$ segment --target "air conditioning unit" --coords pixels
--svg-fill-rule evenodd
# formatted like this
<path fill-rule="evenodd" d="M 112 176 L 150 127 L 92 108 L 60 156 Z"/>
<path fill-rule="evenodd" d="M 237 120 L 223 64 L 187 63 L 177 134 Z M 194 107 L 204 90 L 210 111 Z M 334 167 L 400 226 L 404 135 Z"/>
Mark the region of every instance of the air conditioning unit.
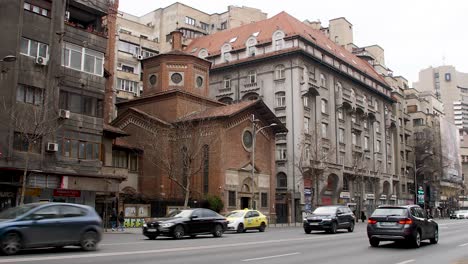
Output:
<path fill-rule="evenodd" d="M 69 110 L 61 109 L 59 111 L 59 117 L 63 119 L 69 119 L 70 117 L 70 112 Z"/>
<path fill-rule="evenodd" d="M 47 144 L 47 149 L 45 149 L 49 152 L 57 152 L 58 150 L 58 145 L 57 143 L 49 142 Z"/>
<path fill-rule="evenodd" d="M 39 56 L 35 59 L 37 60 L 35 61 L 37 65 L 39 65 L 43 66 L 47 65 L 47 58 Z"/>

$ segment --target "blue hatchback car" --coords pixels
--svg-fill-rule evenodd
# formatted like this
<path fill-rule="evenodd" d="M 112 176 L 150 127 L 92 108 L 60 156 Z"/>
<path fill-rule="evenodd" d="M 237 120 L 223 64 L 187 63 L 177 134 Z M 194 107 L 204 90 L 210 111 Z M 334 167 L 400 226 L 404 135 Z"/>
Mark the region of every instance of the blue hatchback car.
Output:
<path fill-rule="evenodd" d="M 63 203 L 33 203 L 11 208 L 0 213 L 0 249 L 3 254 L 10 255 L 15 254 L 22 249 L 28 248 L 47 247 L 60 247 L 72 245 L 79 246 L 86 251 L 96 250 L 97 246 L 102 236 L 102 221 L 100 217 L 92 207 L 83 205 Z"/>

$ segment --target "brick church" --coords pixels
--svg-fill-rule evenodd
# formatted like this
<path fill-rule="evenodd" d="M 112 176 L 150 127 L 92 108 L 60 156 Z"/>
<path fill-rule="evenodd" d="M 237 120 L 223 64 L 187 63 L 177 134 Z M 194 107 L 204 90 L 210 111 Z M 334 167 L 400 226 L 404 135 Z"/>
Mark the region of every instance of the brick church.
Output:
<path fill-rule="evenodd" d="M 151 205 L 151 217 L 164 215 L 169 207 L 180 206 L 187 202 L 191 206 L 199 206 L 210 196 L 220 197 L 224 205 L 222 212 L 253 206 L 267 215 L 274 221 L 276 177 L 275 168 L 275 134 L 288 131 L 262 100 L 250 100 L 228 105 L 209 98 L 209 79 L 210 62 L 182 51 L 182 34 L 177 31 L 172 33 L 172 51 L 142 60 L 145 96 L 117 104 L 118 114 L 112 125 L 125 131 L 129 136 L 117 139 L 116 145 L 126 146 L 139 152 L 138 180 L 131 192 Z M 254 160 L 254 168 L 252 164 L 252 149 L 255 149 Z M 131 197 L 126 197 L 123 203 L 131 203 Z"/>

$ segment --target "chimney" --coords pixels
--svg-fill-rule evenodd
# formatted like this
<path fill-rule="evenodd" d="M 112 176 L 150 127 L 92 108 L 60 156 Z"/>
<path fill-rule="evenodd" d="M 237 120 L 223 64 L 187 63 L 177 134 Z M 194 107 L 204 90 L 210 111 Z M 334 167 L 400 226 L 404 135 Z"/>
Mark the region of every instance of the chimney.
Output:
<path fill-rule="evenodd" d="M 176 30 L 169 33 L 171 34 L 172 44 L 172 50 L 175 50 L 182 51 L 182 32 Z"/>

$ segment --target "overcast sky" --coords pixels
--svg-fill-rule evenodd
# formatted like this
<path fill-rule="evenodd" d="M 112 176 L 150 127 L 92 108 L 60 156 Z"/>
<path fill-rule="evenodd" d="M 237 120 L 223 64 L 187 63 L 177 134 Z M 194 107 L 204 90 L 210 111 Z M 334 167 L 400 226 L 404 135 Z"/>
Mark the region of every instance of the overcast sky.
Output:
<path fill-rule="evenodd" d="M 258 8 L 267 13 L 269 18 L 283 10 L 302 21 L 306 19 L 313 21 L 320 20 L 323 26 L 328 26 L 328 21 L 333 18 L 344 17 L 353 24 L 354 34 L 354 43 L 359 46 L 378 44 L 385 49 L 386 66 L 393 70 L 394 75 L 402 75 L 411 82 L 417 81 L 419 70 L 432 66 L 452 65 L 462 72 L 468 72 L 468 1 L 462 0 L 393 0 L 389 1 L 375 0 L 325 0 L 321 1 L 293 0 L 282 1 L 270 0 L 180 0 L 180 2 L 198 9 L 207 13 L 221 13 L 226 11 L 228 5 L 246 6 Z M 135 15 L 142 15 L 161 7 L 165 7 L 175 2 L 168 0 L 120 0 L 120 10 Z"/>

